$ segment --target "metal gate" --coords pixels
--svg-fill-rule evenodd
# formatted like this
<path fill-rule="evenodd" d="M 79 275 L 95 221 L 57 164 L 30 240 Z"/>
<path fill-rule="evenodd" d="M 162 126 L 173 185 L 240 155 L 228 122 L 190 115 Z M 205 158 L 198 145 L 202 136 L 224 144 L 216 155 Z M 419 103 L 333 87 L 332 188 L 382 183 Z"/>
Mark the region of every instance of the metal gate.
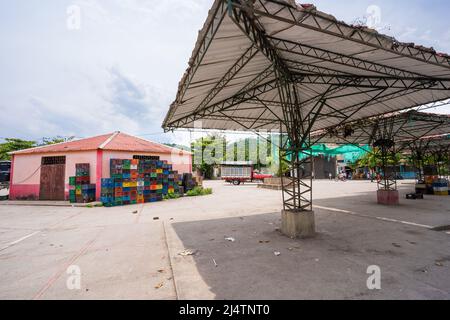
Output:
<path fill-rule="evenodd" d="M 66 159 L 65 155 L 60 157 L 43 157 L 41 165 L 40 188 L 40 200 L 65 201 L 65 169 Z"/>

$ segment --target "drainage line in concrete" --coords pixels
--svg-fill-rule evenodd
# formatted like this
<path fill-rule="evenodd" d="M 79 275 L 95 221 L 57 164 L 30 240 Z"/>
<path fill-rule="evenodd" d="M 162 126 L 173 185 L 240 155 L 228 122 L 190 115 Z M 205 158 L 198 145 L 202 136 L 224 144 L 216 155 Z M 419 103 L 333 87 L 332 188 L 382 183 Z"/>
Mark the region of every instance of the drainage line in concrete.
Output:
<path fill-rule="evenodd" d="M 45 294 L 47 290 L 53 286 L 53 285 L 62 275 L 68 268 L 69 267 L 75 263 L 77 259 L 84 255 L 92 246 L 99 236 L 102 230 L 100 230 L 98 234 L 91 240 L 82 247 L 80 251 L 79 251 L 66 262 L 61 269 L 50 278 L 44 286 L 33 298 L 33 300 L 39 300 Z"/>
<path fill-rule="evenodd" d="M 175 280 L 175 277 L 173 269 L 172 260 L 169 247 L 167 240 L 167 235 L 164 221 L 162 221 L 162 223 L 164 234 L 164 240 L 166 247 L 169 261 L 169 265 L 171 272 L 172 276 L 172 280 L 176 297 L 176 300 L 179 300 L 178 292 Z"/>

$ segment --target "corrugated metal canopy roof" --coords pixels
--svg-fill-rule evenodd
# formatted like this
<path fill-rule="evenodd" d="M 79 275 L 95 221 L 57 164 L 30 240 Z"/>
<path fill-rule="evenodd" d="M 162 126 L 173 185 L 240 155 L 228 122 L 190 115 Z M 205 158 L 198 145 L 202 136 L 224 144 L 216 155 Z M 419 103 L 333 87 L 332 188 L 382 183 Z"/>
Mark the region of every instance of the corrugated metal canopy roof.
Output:
<path fill-rule="evenodd" d="M 416 141 L 425 137 L 440 136 L 450 133 L 450 115 L 444 115 L 432 114 L 413 111 L 409 111 L 360 120 L 340 126 L 318 131 L 311 135 L 311 141 L 315 143 L 336 144 L 340 144 L 371 145 L 379 139 L 393 139 L 397 145 L 404 148 L 412 141 Z"/>
<path fill-rule="evenodd" d="M 298 5 L 292 0 L 281 1 L 269 0 L 215 0 L 196 44 L 188 69 L 180 83 L 176 101 L 172 104 L 163 124 L 164 129 L 193 128 L 195 120 L 202 120 L 202 129 L 239 130 L 279 130 L 283 115 L 279 89 L 280 74 L 294 82 L 298 93 L 299 105 L 304 115 L 322 103 L 311 131 L 318 130 L 361 119 L 406 109 L 450 98 L 450 59 L 448 55 L 436 53 L 433 49 L 402 43 L 367 28 L 350 26 L 329 15 L 318 11 L 312 5 Z"/>
<path fill-rule="evenodd" d="M 439 153 L 443 155 L 450 153 L 450 134 L 443 134 L 445 135 L 427 137 L 413 141 L 402 144 L 399 145 L 403 150 L 410 153 L 413 152 L 419 152 L 423 154 L 430 153 Z"/>

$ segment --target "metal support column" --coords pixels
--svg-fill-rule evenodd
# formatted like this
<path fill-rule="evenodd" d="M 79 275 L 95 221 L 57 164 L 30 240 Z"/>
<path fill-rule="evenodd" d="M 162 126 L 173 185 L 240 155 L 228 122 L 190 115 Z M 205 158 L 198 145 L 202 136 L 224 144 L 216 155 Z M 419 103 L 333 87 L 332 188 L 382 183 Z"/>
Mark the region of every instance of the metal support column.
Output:
<path fill-rule="evenodd" d="M 302 109 L 298 107 L 299 103 L 299 99 L 295 83 L 285 82 L 279 86 L 279 92 L 283 102 L 283 123 L 288 137 L 280 147 L 280 152 L 286 155 L 283 160 L 287 163 L 289 168 L 288 175 L 282 181 L 283 198 L 284 198 L 283 204 L 284 210 L 301 211 L 312 211 L 312 162 L 311 147 L 309 143 L 310 128 L 312 123 L 311 114 L 303 115 Z"/>
<path fill-rule="evenodd" d="M 381 155 L 382 169 L 382 179 L 378 181 L 378 191 L 377 193 L 378 203 L 384 205 L 395 205 L 399 204 L 399 193 L 397 189 L 397 164 L 396 155 L 397 151 L 394 139 L 395 133 L 395 122 L 393 119 L 385 118 L 380 118 L 374 127 L 371 140 L 373 141 L 373 147 L 378 149 Z"/>
<path fill-rule="evenodd" d="M 395 158 L 396 154 L 394 141 L 390 139 L 379 139 L 374 143 L 374 147 L 378 147 L 381 153 L 382 167 L 383 173 L 381 181 L 378 182 L 378 190 L 393 191 L 397 191 L 397 173 L 396 171 L 397 163 L 395 163 Z M 391 158 L 393 160 L 393 164 L 391 167 L 388 163 Z"/>
<path fill-rule="evenodd" d="M 282 124 L 288 137 L 280 146 L 280 154 L 285 154 L 281 161 L 285 161 L 289 168 L 287 177 L 282 177 L 283 206 L 281 231 L 286 235 L 292 238 L 302 237 L 300 238 L 315 236 L 315 224 L 314 213 L 312 210 L 312 156 L 310 142 L 310 135 L 312 126 L 324 103 L 319 103 L 306 113 L 301 107 L 296 84 L 288 79 L 281 77 L 279 80 L 279 93 L 282 103 L 283 119 Z"/>
<path fill-rule="evenodd" d="M 412 155 L 414 162 L 415 167 L 417 176 L 416 177 L 418 182 L 424 181 L 423 180 L 423 166 L 424 156 L 422 151 L 420 150 L 413 150 L 413 154 Z"/>

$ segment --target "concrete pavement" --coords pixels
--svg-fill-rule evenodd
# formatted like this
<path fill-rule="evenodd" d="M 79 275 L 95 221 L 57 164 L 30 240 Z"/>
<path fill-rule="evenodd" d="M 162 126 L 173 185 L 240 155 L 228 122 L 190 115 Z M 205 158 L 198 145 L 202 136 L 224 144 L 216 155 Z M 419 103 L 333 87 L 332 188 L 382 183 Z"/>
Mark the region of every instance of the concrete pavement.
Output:
<path fill-rule="evenodd" d="M 316 181 L 314 188 L 315 207 L 318 237 L 307 240 L 291 240 L 279 234 L 281 197 L 280 191 L 258 189 L 255 185 L 231 186 L 220 182 L 206 182 L 215 190 L 212 196 L 181 199 L 143 205 L 111 208 L 80 208 L 16 206 L 0 206 L 0 298 L 7 299 L 450 299 L 450 234 L 432 231 L 431 227 L 450 225 L 450 198 L 429 196 L 424 200 L 405 200 L 403 195 L 414 186 L 408 184 L 400 185 L 402 197 L 399 207 L 384 207 L 376 204 L 376 185 L 369 182 L 342 182 Z M 382 275 L 382 290 L 367 290 L 367 268 L 371 265 L 380 266 Z M 69 290 L 67 268 L 74 265 L 81 269 L 81 290 Z M 194 255 L 179 255 L 187 249 L 193 250 Z M 236 241 L 225 240 L 231 237 Z"/>

